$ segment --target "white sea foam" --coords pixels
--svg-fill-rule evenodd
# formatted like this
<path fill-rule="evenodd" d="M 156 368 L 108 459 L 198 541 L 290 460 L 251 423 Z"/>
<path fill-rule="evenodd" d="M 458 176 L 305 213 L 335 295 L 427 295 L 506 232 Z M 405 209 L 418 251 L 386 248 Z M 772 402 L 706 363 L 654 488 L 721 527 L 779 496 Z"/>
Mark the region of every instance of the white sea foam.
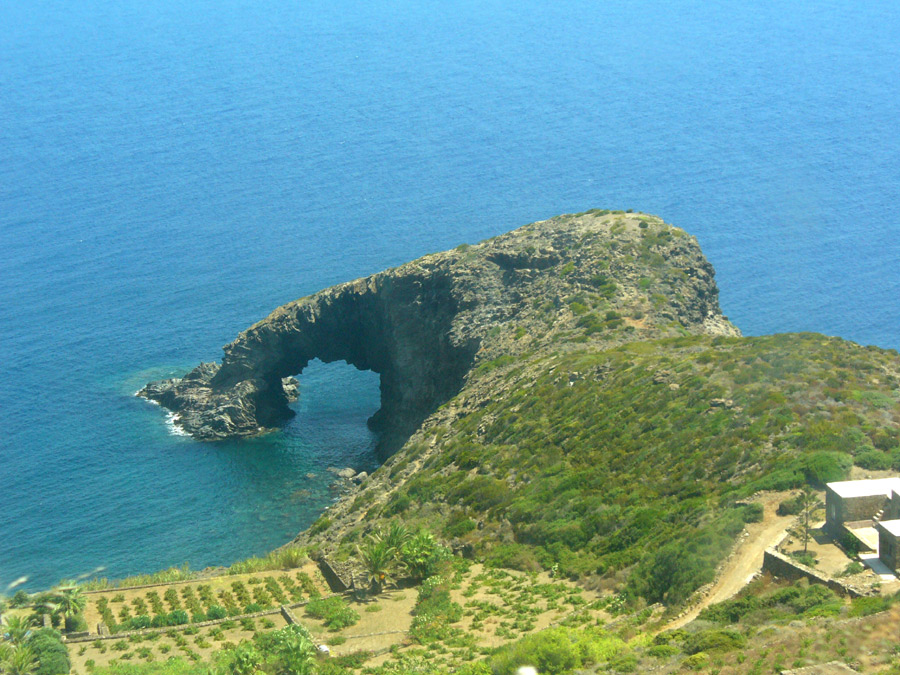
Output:
<path fill-rule="evenodd" d="M 189 436 L 190 434 L 183 429 L 179 424 L 179 418 L 175 412 L 168 412 L 166 416 L 166 423 L 170 434 L 178 436 Z"/>

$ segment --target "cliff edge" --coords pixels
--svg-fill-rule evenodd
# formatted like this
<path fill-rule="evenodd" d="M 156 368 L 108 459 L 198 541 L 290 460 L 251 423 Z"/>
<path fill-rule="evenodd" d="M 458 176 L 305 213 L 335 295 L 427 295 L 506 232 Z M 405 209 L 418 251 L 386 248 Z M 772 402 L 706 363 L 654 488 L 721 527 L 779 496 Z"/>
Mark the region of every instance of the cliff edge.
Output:
<path fill-rule="evenodd" d="M 275 428 L 293 414 L 288 404 L 296 397 L 296 376 L 314 359 L 330 362 L 339 360 L 380 374 L 381 407 L 369 424 L 382 433 L 380 447 L 383 457 L 400 447 L 431 413 L 460 392 L 474 368 L 497 359 L 595 344 L 600 347 L 677 335 L 741 335 L 720 312 L 714 272 L 693 237 L 647 214 L 595 210 L 534 223 L 484 242 L 426 256 L 396 268 L 329 288 L 280 307 L 225 346 L 222 364 L 203 363 L 182 378 L 149 383 L 138 394 L 176 412 L 176 423 L 198 440 L 214 440 L 258 434 Z"/>

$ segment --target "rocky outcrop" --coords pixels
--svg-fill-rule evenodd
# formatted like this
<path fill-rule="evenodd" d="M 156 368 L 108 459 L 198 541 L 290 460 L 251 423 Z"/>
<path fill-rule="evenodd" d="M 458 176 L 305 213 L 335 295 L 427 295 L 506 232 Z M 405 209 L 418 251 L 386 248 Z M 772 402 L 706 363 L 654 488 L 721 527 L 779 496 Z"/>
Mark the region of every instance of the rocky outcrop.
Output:
<path fill-rule="evenodd" d="M 138 393 L 176 412 L 176 422 L 197 439 L 212 440 L 257 434 L 275 428 L 293 414 L 288 404 L 296 394 L 296 376 L 315 358 L 328 362 L 340 360 L 380 374 L 381 407 L 369 423 L 382 433 L 381 449 L 385 456 L 402 444 L 429 414 L 460 391 L 473 368 L 500 357 L 534 352 L 569 341 L 613 344 L 683 332 L 734 335 L 740 334 L 720 313 L 713 269 L 702 254 L 694 238 L 650 215 L 594 211 L 531 224 L 480 244 L 426 256 L 403 266 L 324 290 L 280 307 L 225 346 L 222 364 L 203 363 L 182 378 L 150 383 Z"/>

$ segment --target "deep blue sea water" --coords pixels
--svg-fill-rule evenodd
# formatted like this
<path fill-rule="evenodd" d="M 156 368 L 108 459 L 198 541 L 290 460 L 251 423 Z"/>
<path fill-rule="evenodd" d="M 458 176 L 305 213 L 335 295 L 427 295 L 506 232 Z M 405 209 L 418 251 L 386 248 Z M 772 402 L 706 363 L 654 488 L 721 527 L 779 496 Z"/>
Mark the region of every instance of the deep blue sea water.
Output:
<path fill-rule="evenodd" d="M 163 411 L 130 395 L 145 382 L 220 356 L 219 347 L 278 305 L 326 286 L 559 213 L 593 208 L 630 208 L 655 213 L 695 234 L 717 270 L 723 309 L 748 335 L 811 329 L 885 347 L 900 348 L 900 5 L 894 0 L 704 0 L 417 1 L 157 0 L 33 0 L 0 3 L 0 591 L 21 575 L 32 589 L 103 566 L 105 575 L 120 576 L 178 564 L 222 564 L 275 547 L 309 524 L 331 500 L 329 466 L 371 467 L 373 440 L 363 421 L 378 407 L 377 376 L 332 364 L 304 372 L 297 417 L 283 433 L 251 441 L 209 445 L 171 434 Z"/>

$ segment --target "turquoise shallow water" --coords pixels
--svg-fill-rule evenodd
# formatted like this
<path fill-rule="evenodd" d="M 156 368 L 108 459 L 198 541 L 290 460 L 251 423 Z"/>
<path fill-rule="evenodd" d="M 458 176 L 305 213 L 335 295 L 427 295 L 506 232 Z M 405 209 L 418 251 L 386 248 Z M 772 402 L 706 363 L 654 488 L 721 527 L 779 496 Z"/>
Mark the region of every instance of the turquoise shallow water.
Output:
<path fill-rule="evenodd" d="M 370 466 L 373 440 L 363 422 L 379 405 L 375 376 L 334 365 L 304 374 L 300 414 L 282 434 L 247 442 L 205 446 L 171 434 L 162 411 L 130 396 L 145 381 L 219 357 L 221 344 L 286 300 L 435 251 L 486 238 L 533 220 L 593 207 L 632 208 L 656 213 L 697 235 L 718 272 L 723 310 L 748 334 L 810 329 L 898 348 L 900 153 L 900 9 L 895 2 L 694 2 L 385 2 L 161 2 L 40 0 L 0 5 L 0 407 L 0 588 L 26 574 L 32 588 L 103 566 L 114 577 L 188 561 L 195 568 L 264 552 L 309 524 L 331 500 L 329 465 Z"/>

